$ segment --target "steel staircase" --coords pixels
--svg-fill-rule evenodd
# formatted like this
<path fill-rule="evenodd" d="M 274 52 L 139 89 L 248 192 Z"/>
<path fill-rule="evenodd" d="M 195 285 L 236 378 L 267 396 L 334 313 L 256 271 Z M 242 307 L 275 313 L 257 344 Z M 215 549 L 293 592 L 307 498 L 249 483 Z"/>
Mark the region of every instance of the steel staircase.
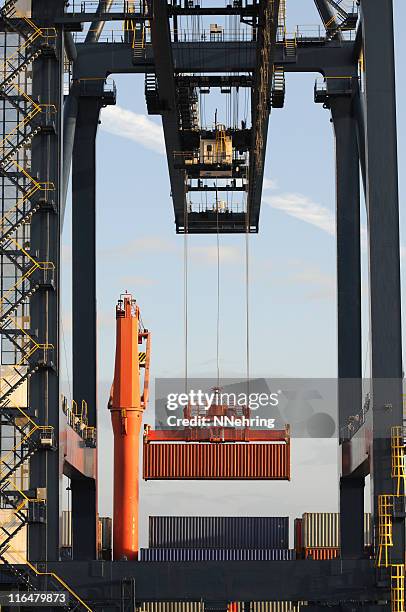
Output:
<path fill-rule="evenodd" d="M 7 553 L 8 558 L 0 554 L 0 558 L 9 572 L 22 587 L 28 592 L 34 592 L 44 590 L 43 583 L 43 579 L 46 578 L 46 587 L 48 591 L 55 592 L 65 592 L 69 596 L 67 605 L 58 605 L 58 610 L 64 610 L 68 612 L 73 612 L 77 610 L 83 610 L 92 611 L 67 584 L 54 573 L 39 571 L 35 565 L 28 562 L 24 562 L 20 554 L 10 548 Z M 12 563 L 7 559 L 12 558 Z"/>
<path fill-rule="evenodd" d="M 329 37 L 333 36 L 340 31 L 347 31 L 355 29 L 358 18 L 358 7 L 355 1 L 351 0 L 327 0 L 327 1 L 333 9 L 334 13 L 330 20 L 325 25 Z"/>
<path fill-rule="evenodd" d="M 145 60 L 146 42 L 146 28 L 145 23 L 140 24 L 132 22 L 133 26 L 132 31 L 132 44 L 133 62 L 136 63 L 141 60 Z"/>
<path fill-rule="evenodd" d="M 0 164 L 0 173 L 19 191 L 21 195 L 17 200 L 15 205 L 6 211 L 0 220 L 0 244 L 7 240 L 24 224 L 30 221 L 32 215 L 39 209 L 41 200 L 46 203 L 55 187 L 50 183 L 40 183 L 28 174 L 28 172 L 14 160 L 10 160 L 3 166 Z M 25 187 L 23 187 L 15 177 L 16 170 L 23 178 Z"/>
<path fill-rule="evenodd" d="M 15 365 L 11 366 L 9 374 L 2 377 L 2 382 L 0 394 L 0 409 L 6 404 L 15 392 L 34 372 L 38 371 L 40 367 L 48 367 L 51 365 L 50 356 L 50 352 L 54 348 L 53 345 L 39 343 L 22 327 L 18 323 L 15 319 L 9 317 L 2 329 L 3 334 L 10 337 L 16 335 L 18 340 L 14 340 L 17 350 L 20 354 L 21 358 Z"/>
<path fill-rule="evenodd" d="M 53 345 L 41 342 L 30 329 L 29 300 L 35 291 L 53 288 L 54 263 L 40 261 L 30 250 L 29 223 L 33 214 L 41 208 L 53 210 L 52 194 L 55 186 L 31 175 L 30 150 L 32 140 L 42 129 L 49 133 L 54 129 L 55 107 L 40 104 L 31 94 L 31 78 L 26 71 L 40 55 L 54 53 L 57 32 L 52 28 L 40 28 L 28 18 L 19 16 L 16 11 L 17 0 L 6 0 L 0 12 L 5 28 L 5 56 L 0 61 L 0 103 L 12 119 L 13 127 L 9 133 L 5 133 L 0 143 L 0 180 L 5 190 L 12 194 L 3 200 L 0 216 L 0 240 L 1 266 L 7 266 L 7 273 L 1 270 L 7 281 L 3 284 L 0 299 L 0 322 L 3 340 L 8 341 L 8 366 L 2 373 L 0 392 L 0 424 L 13 432 L 12 440 L 0 460 L 0 498 L 2 508 L 10 510 L 10 515 L 0 526 L 0 558 L 9 572 L 24 590 L 35 591 L 46 585 L 47 589 L 70 592 L 70 601 L 63 610 L 91 610 L 57 575 L 40 569 L 13 548 L 13 539 L 26 525 L 45 521 L 46 503 L 39 491 L 24 490 L 25 485 L 17 486 L 17 481 L 23 466 L 28 464 L 34 453 L 56 449 L 52 427 L 35 423 L 29 408 L 15 406 L 15 392 L 40 368 L 52 367 Z M 16 36 L 18 49 L 14 48 Z M 8 33 L 12 42 L 8 43 Z"/>
<path fill-rule="evenodd" d="M 0 555 L 4 555 L 9 547 L 12 540 L 23 527 L 30 523 L 39 522 L 43 522 L 46 520 L 45 509 L 45 501 L 36 497 L 30 497 L 24 492 L 17 487 L 11 479 L 5 479 L 0 486 L 0 497 L 4 506 L 6 506 L 12 510 L 10 518 L 0 525 Z"/>
<path fill-rule="evenodd" d="M 297 41 L 296 34 L 293 34 L 291 38 L 289 35 L 285 33 L 284 44 L 284 49 L 285 55 L 287 59 L 294 59 L 296 58 L 297 48 Z"/>
<path fill-rule="evenodd" d="M 285 75 L 284 68 L 275 66 L 273 76 L 271 94 L 271 104 L 273 108 L 283 108 L 285 99 Z"/>
<path fill-rule="evenodd" d="M 161 109 L 159 97 L 157 79 L 155 73 L 145 73 L 145 97 L 147 106 L 148 114 L 153 115 L 157 115 L 161 113 Z"/>
<path fill-rule="evenodd" d="M 2 426 L 13 426 L 18 433 L 19 441 L 6 453 L 0 459 L 0 485 L 5 481 L 10 479 L 25 462 L 39 449 L 51 450 L 55 449 L 55 444 L 53 428 L 49 426 L 40 426 L 34 422 L 22 408 L 5 405 L 0 412 Z"/>
<path fill-rule="evenodd" d="M 191 88 L 185 85 L 177 85 L 177 94 L 179 113 L 179 117 L 181 129 L 186 130 L 199 130 L 199 116 L 198 95 L 195 88 Z"/>
<path fill-rule="evenodd" d="M 24 227 L 53 190 L 53 185 L 41 182 L 30 175 L 28 151 L 34 136 L 43 128 L 48 128 L 53 109 L 39 104 L 30 94 L 28 77 L 23 77 L 27 69 L 40 54 L 51 47 L 55 41 L 56 33 L 52 28 L 43 30 L 37 27 L 29 18 L 19 18 L 15 13 L 16 1 L 10 0 L 5 3 L 0 12 L 10 34 L 17 42 L 18 48 L 7 55 L 7 32 L 6 37 L 6 55 L 0 63 L 0 99 L 13 127 L 0 141 L 0 178 L 6 190 L 16 196 L 4 199 L 0 221 L 0 247 L 2 266 L 7 266 L 7 274 L 2 267 L 4 281 L 0 300 L 0 320 L 2 335 L 2 342 L 6 341 L 10 347 L 11 357 L 5 361 L 10 364 L 2 370 L 0 393 L 0 424 L 13 432 L 14 440 L 12 444 L 0 459 L 0 496 L 2 508 L 9 509 L 11 515 L 0 527 L 0 556 L 4 560 L 4 554 L 12 548 L 13 539 L 27 524 L 44 520 L 45 502 L 22 490 L 15 484 L 21 467 L 39 450 L 53 447 L 53 435 L 50 427 L 37 425 L 22 408 L 13 405 L 13 396 L 39 367 L 49 367 L 51 346 L 42 343 L 30 333 L 29 302 L 31 295 L 46 283 L 52 283 L 54 265 L 50 262 L 40 262 L 30 254 L 29 233 Z"/>

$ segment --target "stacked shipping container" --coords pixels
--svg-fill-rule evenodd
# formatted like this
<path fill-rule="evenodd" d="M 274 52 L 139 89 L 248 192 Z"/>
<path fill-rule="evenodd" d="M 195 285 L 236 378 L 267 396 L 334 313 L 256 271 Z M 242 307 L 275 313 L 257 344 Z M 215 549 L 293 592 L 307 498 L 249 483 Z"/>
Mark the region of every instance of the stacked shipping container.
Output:
<path fill-rule="evenodd" d="M 323 560 L 332 559 L 338 557 L 340 553 L 340 517 L 339 513 L 304 513 L 301 519 L 295 519 L 295 548 L 296 552 L 299 557 L 310 558 L 317 560 Z M 372 543 L 371 514 L 364 514 L 364 539 L 365 547 L 370 547 Z"/>
<path fill-rule="evenodd" d="M 203 549 L 289 549 L 289 517 L 209 517 L 189 516 L 185 517 L 171 516 L 149 516 L 149 548 Z"/>
<path fill-rule="evenodd" d="M 212 517 L 190 516 L 186 517 L 170 516 L 150 516 L 149 521 L 149 548 L 140 550 L 140 561 L 256 561 L 293 560 L 296 552 L 289 550 L 289 517 Z"/>
<path fill-rule="evenodd" d="M 111 560 L 112 556 L 112 519 L 108 517 L 99 517 L 97 525 L 97 544 L 98 558 L 102 560 Z M 60 526 L 61 540 L 61 555 L 63 559 L 67 559 L 72 558 L 72 529 L 71 510 L 62 511 Z"/>
<path fill-rule="evenodd" d="M 268 550 L 258 549 L 196 549 L 179 549 L 167 548 L 161 549 L 148 548 L 146 549 L 140 549 L 139 560 L 142 561 L 167 562 L 192 562 L 215 561 L 283 561 L 295 559 L 295 550 L 284 550 L 272 549 Z"/>
<path fill-rule="evenodd" d="M 231 612 L 298 612 L 301 603 L 296 603 L 285 601 L 271 602 L 236 602 L 230 605 L 229 610 Z M 136 612 L 204 612 L 204 602 L 144 602 Z"/>

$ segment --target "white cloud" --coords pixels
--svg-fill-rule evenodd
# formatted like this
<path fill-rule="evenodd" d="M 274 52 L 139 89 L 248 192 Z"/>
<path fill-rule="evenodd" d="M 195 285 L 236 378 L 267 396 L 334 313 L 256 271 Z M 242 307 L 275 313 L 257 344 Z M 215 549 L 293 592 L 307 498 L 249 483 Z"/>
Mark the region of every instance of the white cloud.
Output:
<path fill-rule="evenodd" d="M 278 185 L 276 180 L 270 179 L 265 177 L 263 180 L 263 189 L 266 190 L 270 190 L 277 189 Z"/>
<path fill-rule="evenodd" d="M 297 283 L 304 284 L 310 290 L 306 297 L 309 299 L 330 299 L 335 297 L 336 293 L 336 283 L 335 278 L 333 275 L 325 273 L 317 267 L 303 264 L 301 261 L 298 265 L 298 268 L 289 279 L 291 281 L 295 284 Z"/>
<path fill-rule="evenodd" d="M 165 149 L 162 127 L 149 119 L 146 115 L 132 112 L 116 105 L 117 106 L 108 106 L 102 110 L 101 117 L 101 128 L 108 133 L 134 141 L 146 148 L 164 155 Z"/>
<path fill-rule="evenodd" d="M 273 208 L 284 212 L 289 215 L 321 229 L 331 235 L 335 235 L 335 222 L 333 213 L 325 207 L 312 201 L 312 200 L 303 194 L 291 193 L 282 193 L 282 194 L 264 197 L 263 200 Z"/>
<path fill-rule="evenodd" d="M 137 288 L 141 286 L 150 286 L 156 284 L 156 280 L 150 277 L 141 276 L 137 275 L 128 275 L 120 278 L 120 282 L 124 287 L 124 285 L 128 287 L 128 289 L 132 289 Z"/>
<path fill-rule="evenodd" d="M 183 242 L 165 239 L 158 236 L 144 236 L 144 237 L 107 249 L 100 249 L 98 253 L 100 257 L 109 258 L 130 258 L 140 254 L 150 253 L 151 254 L 164 254 L 169 255 L 173 254 L 183 258 L 184 248 Z M 188 253 L 189 257 L 199 263 L 213 264 L 217 262 L 217 248 L 216 244 L 204 246 L 188 245 Z M 240 248 L 228 245 L 220 245 L 220 262 L 223 264 L 233 263 L 241 261 L 242 256 L 242 252 Z M 141 284 L 153 284 L 153 280 L 142 277 Z M 131 276 L 135 283 L 138 277 Z"/>
<path fill-rule="evenodd" d="M 189 247 L 190 256 L 199 261 L 205 263 L 216 263 L 217 261 L 218 254 L 216 245 L 208 246 L 193 246 Z M 242 256 L 241 250 L 239 248 L 232 246 L 220 245 L 219 249 L 220 263 L 234 263 L 240 261 Z"/>
<path fill-rule="evenodd" d="M 110 258 L 113 257 L 118 257 L 122 258 L 144 253 L 175 253 L 179 250 L 174 241 L 167 240 L 158 236 L 144 236 L 144 237 L 119 245 L 106 249 L 99 249 L 99 256 Z"/>
<path fill-rule="evenodd" d="M 335 214 L 327 208 L 313 201 L 308 197 L 302 194 L 294 193 L 283 193 L 276 195 L 265 195 L 262 200 L 273 208 L 282 211 L 291 216 L 312 225 L 333 236 L 336 234 L 335 225 Z M 361 225 L 360 232 L 360 241 L 362 251 L 366 251 L 368 246 L 368 241 L 367 228 Z M 406 246 L 400 246 L 401 261 L 406 259 Z"/>

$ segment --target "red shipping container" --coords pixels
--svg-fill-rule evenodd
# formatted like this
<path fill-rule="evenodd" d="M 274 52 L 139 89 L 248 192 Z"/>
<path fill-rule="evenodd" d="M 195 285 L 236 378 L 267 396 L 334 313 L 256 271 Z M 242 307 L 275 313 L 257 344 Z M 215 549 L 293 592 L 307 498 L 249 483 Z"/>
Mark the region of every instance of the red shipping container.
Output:
<path fill-rule="evenodd" d="M 298 518 L 294 520 L 294 545 L 297 557 L 297 558 L 301 558 L 302 556 L 303 541 L 302 532 L 302 519 Z"/>
<path fill-rule="evenodd" d="M 280 480 L 290 480 L 290 442 L 272 443 L 153 443 L 144 441 L 143 450 L 143 476 L 144 480 L 175 479 L 221 479 Z"/>

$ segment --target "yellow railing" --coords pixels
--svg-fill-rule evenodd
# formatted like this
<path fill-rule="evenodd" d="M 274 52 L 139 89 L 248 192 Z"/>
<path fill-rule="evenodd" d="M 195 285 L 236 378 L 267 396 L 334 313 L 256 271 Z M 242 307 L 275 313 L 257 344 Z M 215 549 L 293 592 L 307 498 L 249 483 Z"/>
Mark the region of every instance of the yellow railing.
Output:
<path fill-rule="evenodd" d="M 26 344 L 22 345 L 19 349 L 22 354 L 21 358 L 17 363 L 12 366 L 14 371 L 11 377 L 2 377 L 1 382 L 7 384 L 6 390 L 0 389 L 0 400 L 3 399 L 6 394 L 21 381 L 22 384 L 24 378 L 28 371 L 21 371 L 22 368 L 28 367 L 28 360 L 39 350 L 44 351 L 44 358 L 48 351 L 54 348 L 53 344 L 45 343 L 39 343 L 34 340 L 27 331 L 20 326 L 15 319 L 7 317 L 8 321 L 12 323 L 27 340 Z"/>
<path fill-rule="evenodd" d="M 133 35 L 132 40 L 132 49 L 138 48 L 136 49 L 144 50 L 146 46 L 147 38 L 147 29 L 148 27 L 146 23 L 142 23 L 140 29 L 141 30 L 137 30 L 135 23 L 132 19 L 128 19 L 123 22 L 123 28 L 124 32 L 132 32 Z M 140 31 L 141 35 L 139 39 L 136 38 L 136 34 Z"/>
<path fill-rule="evenodd" d="M 88 610 L 90 612 L 94 612 L 67 583 L 54 572 L 46 572 L 38 570 L 36 566 L 28 560 L 25 556 L 18 552 L 10 548 L 7 551 L 8 556 L 12 558 L 14 564 L 26 565 L 38 576 L 48 576 L 52 578 L 58 582 L 76 601 L 82 605 L 84 609 Z"/>
<path fill-rule="evenodd" d="M 404 448 L 405 428 L 402 426 L 397 426 L 391 428 L 391 475 L 396 481 L 396 495 L 400 496 L 402 492 L 405 493 L 406 474 L 405 471 L 405 446 Z"/>
<path fill-rule="evenodd" d="M 13 147 L 17 144 L 12 141 L 13 136 L 16 136 L 20 130 L 20 129 L 24 127 L 32 121 L 37 114 L 42 111 L 38 108 L 34 107 L 20 122 L 14 129 L 3 138 L 0 142 L 0 149 L 2 149 L 2 156 L 4 157 L 8 154 L 5 150 L 6 145 Z"/>
<path fill-rule="evenodd" d="M 11 62 L 20 57 L 24 51 L 26 51 L 37 39 L 41 34 L 40 32 L 34 31 L 29 37 L 24 40 L 22 44 L 18 47 L 14 53 L 7 57 L 5 59 L 2 66 L 2 71 L 4 75 L 4 80 L 8 79 L 7 72 L 10 71 L 11 73 L 18 69 L 18 66 L 14 66 Z"/>
<path fill-rule="evenodd" d="M 295 31 L 291 33 L 288 33 L 286 28 L 285 27 L 284 34 L 284 39 L 285 47 L 293 46 L 296 47 L 297 45 L 297 32 Z"/>
<path fill-rule="evenodd" d="M 24 177 L 26 179 L 30 181 L 31 185 L 17 201 L 15 205 L 8 210 L 6 212 L 0 220 L 0 241 L 7 228 L 6 229 L 6 224 L 12 225 L 18 221 L 15 216 L 18 211 L 19 207 L 23 205 L 28 200 L 34 196 L 37 191 L 44 191 L 46 195 L 48 191 L 54 191 L 54 183 L 40 182 L 36 181 L 25 169 L 14 160 L 10 160 L 10 162 Z"/>
<path fill-rule="evenodd" d="M 405 564 L 395 564 L 391 566 L 391 612 L 405 612 Z"/>
<path fill-rule="evenodd" d="M 79 404 L 74 400 L 72 400 L 70 407 L 67 402 L 63 404 L 64 406 L 64 412 L 66 415 L 68 424 L 85 440 L 91 440 L 95 441 L 96 437 L 96 427 L 88 425 L 88 406 L 86 401 L 84 400 Z"/>
<path fill-rule="evenodd" d="M 51 426 L 38 425 L 18 406 L 13 406 L 27 422 L 26 424 L 32 426 L 27 433 L 21 437 L 20 441 L 14 445 L 15 446 L 0 458 L 0 482 L 2 481 L 6 472 L 8 468 L 8 460 L 13 457 L 14 453 L 25 443 L 32 437 L 35 432 L 44 432 L 52 434 L 53 432 L 53 427 Z M 0 410 L 1 413 L 1 407 Z"/>
<path fill-rule="evenodd" d="M 45 271 L 50 270 L 54 270 L 56 266 L 51 262 L 42 262 L 36 261 L 15 239 L 10 239 L 10 242 L 16 246 L 28 259 L 33 264 L 24 274 L 20 276 L 15 284 L 2 294 L 0 301 L 0 317 L 2 317 L 5 312 L 5 308 L 12 305 L 8 297 L 14 294 L 24 282 L 24 281 L 29 279 L 36 270 L 41 270 Z"/>
<path fill-rule="evenodd" d="M 393 510 L 393 495 L 378 495 L 378 550 L 376 562 L 378 567 L 388 567 L 390 564 L 390 553 L 389 548 L 393 547 L 393 524 L 392 520 Z"/>
<path fill-rule="evenodd" d="M 215 153 L 218 154 L 222 155 L 222 154 L 226 153 L 226 133 L 225 126 L 223 125 L 217 125 L 216 128 Z"/>
<path fill-rule="evenodd" d="M 1 67 L 1 70 L 3 74 L 3 85 L 7 83 L 10 79 L 14 78 L 14 74 L 20 72 L 21 66 L 27 66 L 27 58 L 25 54 L 32 44 L 33 45 L 41 36 L 46 42 L 56 38 L 57 33 L 55 28 L 39 28 L 28 18 L 24 17 L 23 19 L 29 27 L 33 29 L 33 31 L 30 35 L 26 37 L 19 47 L 9 56 L 5 58 Z M 19 64 L 15 65 L 15 60 L 20 60 Z"/>
<path fill-rule="evenodd" d="M 38 498 L 30 498 L 20 489 L 17 486 L 11 479 L 7 479 L 4 484 L 6 485 L 10 485 L 12 489 L 18 493 L 22 498 L 18 506 L 14 509 L 14 513 L 22 511 L 29 503 L 41 503 L 45 504 L 45 500 Z"/>
<path fill-rule="evenodd" d="M 338 14 L 334 14 L 325 24 L 326 29 L 332 28 L 334 24 L 340 25 L 337 19 Z"/>

